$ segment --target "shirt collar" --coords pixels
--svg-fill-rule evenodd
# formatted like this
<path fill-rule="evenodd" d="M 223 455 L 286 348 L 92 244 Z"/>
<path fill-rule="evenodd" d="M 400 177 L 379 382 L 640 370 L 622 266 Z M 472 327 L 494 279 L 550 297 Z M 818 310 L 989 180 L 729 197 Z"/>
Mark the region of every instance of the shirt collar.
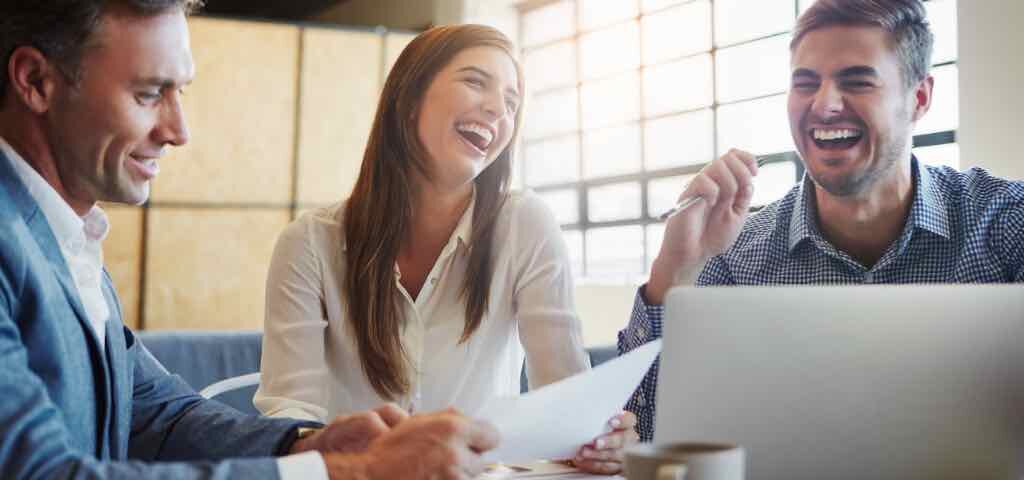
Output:
<path fill-rule="evenodd" d="M 914 194 L 907 225 L 909 230 L 916 228 L 928 231 L 947 239 L 949 238 L 949 222 L 945 200 L 927 168 L 920 165 L 918 159 L 912 155 L 911 166 L 914 185 Z M 803 240 L 818 237 L 816 205 L 814 197 L 815 186 L 809 175 L 805 173 L 790 221 L 788 249 L 791 253 Z"/>
<path fill-rule="evenodd" d="M 472 237 L 472 230 L 473 216 L 475 207 L 476 195 L 476 191 L 474 186 L 472 198 L 469 205 L 461 217 L 453 233 L 452 240 L 458 240 L 464 246 L 468 246 Z"/>
<path fill-rule="evenodd" d="M 915 227 L 931 232 L 949 240 L 950 232 L 947 204 L 940 188 L 934 180 L 928 168 L 920 165 L 916 157 L 912 157 L 912 164 L 915 175 L 915 191 L 914 204 L 912 205 L 910 222 Z"/>
<path fill-rule="evenodd" d="M 16 151 L 0 136 L 0 147 L 9 160 L 19 178 L 31 197 L 35 200 L 61 245 L 61 247 L 76 255 L 84 249 L 87 242 L 102 242 L 109 231 L 109 223 L 105 212 L 95 204 L 84 217 L 79 217 L 51 185 Z"/>
<path fill-rule="evenodd" d="M 457 241 L 464 246 L 469 246 L 472 236 L 472 223 L 475 206 L 476 196 L 476 191 L 474 186 L 473 196 L 469 205 L 462 215 L 446 245 L 445 252 Z M 343 238 L 341 248 L 343 252 L 347 252 L 347 240 Z M 344 211 L 346 207 L 346 203 L 342 203 L 339 207 L 339 213 Z"/>
<path fill-rule="evenodd" d="M 789 228 L 788 249 L 791 253 L 802 241 L 812 238 L 811 229 L 815 224 L 816 213 L 813 195 L 815 186 L 806 171 L 800 184 L 796 201 L 791 215 Z"/>

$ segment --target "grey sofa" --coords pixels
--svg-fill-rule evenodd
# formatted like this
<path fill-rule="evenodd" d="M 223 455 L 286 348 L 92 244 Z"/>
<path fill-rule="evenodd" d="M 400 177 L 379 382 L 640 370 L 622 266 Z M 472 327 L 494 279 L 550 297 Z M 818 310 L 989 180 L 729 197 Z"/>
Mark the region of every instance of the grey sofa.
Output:
<path fill-rule="evenodd" d="M 179 375 L 194 388 L 198 390 L 223 379 L 258 372 L 260 364 L 262 333 L 257 331 L 227 332 L 158 331 L 137 333 L 137 337 L 170 372 Z M 254 414 L 258 413 L 251 403 L 256 387 L 251 386 L 220 395 L 216 399 L 244 412 Z M 597 365 L 617 355 L 616 348 L 611 345 L 587 349 L 592 365 Z M 525 371 L 522 380 L 522 390 L 526 391 Z"/>

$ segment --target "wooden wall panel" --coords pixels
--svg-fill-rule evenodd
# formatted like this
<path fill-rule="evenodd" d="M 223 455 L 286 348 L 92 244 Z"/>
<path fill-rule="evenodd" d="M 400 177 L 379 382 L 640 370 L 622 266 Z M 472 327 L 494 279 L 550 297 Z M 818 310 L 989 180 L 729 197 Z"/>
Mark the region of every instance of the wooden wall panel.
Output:
<path fill-rule="evenodd" d="M 381 81 L 382 36 L 375 33 L 308 28 L 304 31 L 301 91 L 297 202 L 304 205 L 317 205 L 331 203 L 348 196 L 358 175 L 365 146 L 375 113 Z"/>
<path fill-rule="evenodd" d="M 121 302 L 124 324 L 135 330 L 139 327 L 139 295 L 141 276 L 142 254 L 143 213 L 141 207 L 131 207 L 106 204 L 102 206 L 109 218 L 111 230 L 103 245 L 104 255 L 104 264 L 111 276 Z"/>
<path fill-rule="evenodd" d="M 146 264 L 145 325 L 146 329 L 261 329 L 263 324 L 265 279 L 273 248 L 277 237 L 289 221 L 289 209 L 207 209 L 151 208 L 148 214 L 149 231 Z"/>
<path fill-rule="evenodd" d="M 418 34 L 391 32 L 385 36 L 385 52 L 384 79 L 387 76 L 401 52 Z"/>
<path fill-rule="evenodd" d="M 192 135 L 190 144 L 173 151 L 161 165 L 163 171 L 154 184 L 153 200 L 157 202 L 196 202 L 286 204 L 291 201 L 300 29 L 296 26 L 202 18 L 193 18 L 190 22 L 192 45 L 197 77 L 193 85 L 187 88 L 184 104 Z"/>

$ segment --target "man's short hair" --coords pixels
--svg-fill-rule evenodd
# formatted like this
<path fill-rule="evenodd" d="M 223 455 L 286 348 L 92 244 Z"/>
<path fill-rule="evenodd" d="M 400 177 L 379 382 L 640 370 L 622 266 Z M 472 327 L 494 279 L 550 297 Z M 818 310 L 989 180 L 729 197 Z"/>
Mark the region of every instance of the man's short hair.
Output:
<path fill-rule="evenodd" d="M 799 18 L 790 47 L 794 51 L 805 35 L 811 31 L 827 27 L 841 25 L 850 26 L 859 25 L 879 27 L 891 35 L 895 52 L 899 58 L 905 86 L 910 88 L 926 78 L 930 70 L 934 39 L 928 23 L 926 10 L 921 0 L 818 0 Z"/>
<path fill-rule="evenodd" d="M 202 6 L 203 0 L 1 0 L 0 5 L 0 58 L 3 62 L 0 74 L 0 105 L 2 107 L 8 84 L 8 65 L 12 54 L 16 48 L 23 46 L 34 46 L 55 63 L 65 76 L 76 83 L 80 77 L 80 60 L 91 39 L 100 26 L 103 14 L 114 8 L 123 9 L 128 12 L 144 16 L 156 15 L 177 9 L 189 15 Z"/>

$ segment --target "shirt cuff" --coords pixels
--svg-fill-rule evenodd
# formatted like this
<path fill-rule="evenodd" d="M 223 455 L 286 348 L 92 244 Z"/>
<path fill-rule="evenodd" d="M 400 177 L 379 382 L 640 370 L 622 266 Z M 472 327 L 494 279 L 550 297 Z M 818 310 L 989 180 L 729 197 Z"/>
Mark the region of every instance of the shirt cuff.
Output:
<path fill-rule="evenodd" d="M 287 418 L 312 422 L 316 422 L 321 424 L 325 424 L 324 420 L 318 417 L 314 414 L 302 408 L 296 407 L 290 407 L 270 413 L 264 415 L 274 418 Z"/>
<path fill-rule="evenodd" d="M 637 291 L 630 320 L 626 328 L 618 333 L 618 345 L 620 354 L 628 352 L 660 337 L 662 332 L 662 322 L 664 314 L 664 305 L 647 305 L 644 295 L 645 286 L 641 286 Z"/>
<path fill-rule="evenodd" d="M 298 454 L 278 458 L 277 462 L 279 475 L 282 480 L 329 480 L 325 462 L 319 452 L 313 451 L 309 451 Z"/>

